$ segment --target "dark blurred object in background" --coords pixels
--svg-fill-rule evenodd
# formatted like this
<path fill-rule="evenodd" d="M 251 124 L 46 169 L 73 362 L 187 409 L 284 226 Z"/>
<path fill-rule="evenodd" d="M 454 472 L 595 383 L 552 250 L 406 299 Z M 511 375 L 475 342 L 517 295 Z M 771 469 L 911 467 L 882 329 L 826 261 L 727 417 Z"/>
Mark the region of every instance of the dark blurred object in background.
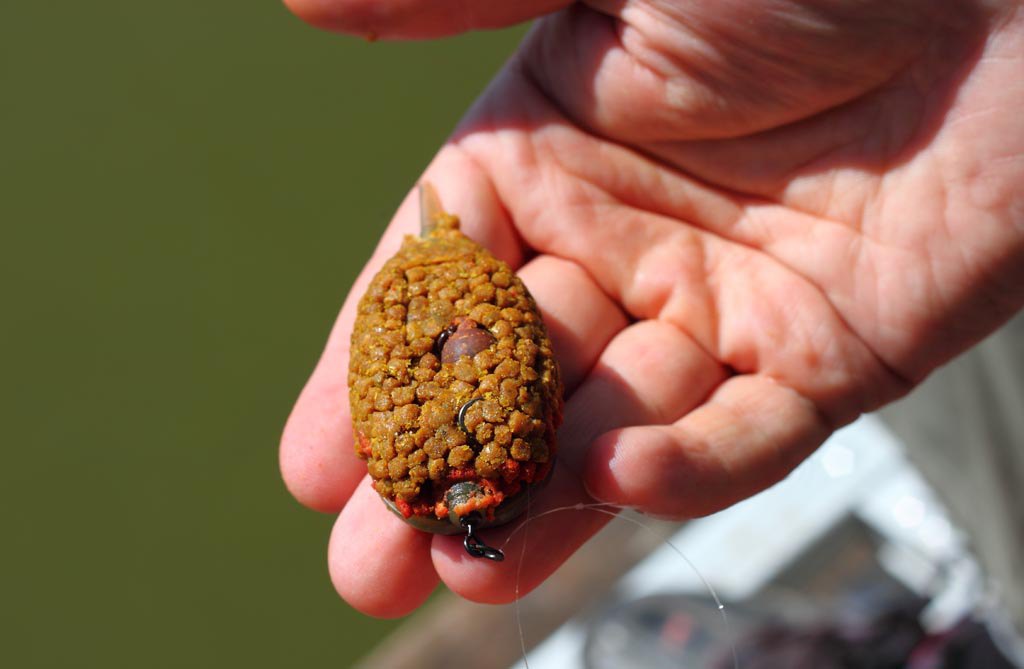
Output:
<path fill-rule="evenodd" d="M 648 669 L 734 669 L 737 661 L 741 669 L 1015 669 L 997 650 L 984 626 L 967 618 L 946 632 L 930 635 L 919 622 L 927 601 L 910 596 L 866 618 L 796 622 L 782 621 L 787 607 L 783 601 L 764 600 L 727 605 L 727 626 L 715 602 L 704 598 L 679 595 L 646 597 L 612 609 L 591 627 L 584 651 L 585 669 L 613 669 L 627 666 Z"/>

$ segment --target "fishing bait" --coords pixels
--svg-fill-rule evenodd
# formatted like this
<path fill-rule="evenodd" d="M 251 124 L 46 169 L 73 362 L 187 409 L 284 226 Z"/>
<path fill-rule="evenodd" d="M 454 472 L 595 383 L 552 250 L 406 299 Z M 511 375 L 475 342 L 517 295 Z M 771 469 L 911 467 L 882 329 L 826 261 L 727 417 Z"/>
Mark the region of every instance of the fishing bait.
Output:
<path fill-rule="evenodd" d="M 509 522 L 525 510 L 529 490 L 543 483 L 551 472 L 556 450 L 555 434 L 562 416 L 562 385 L 551 345 L 535 301 L 509 266 L 460 232 L 458 216 L 445 212 L 431 184 L 420 186 L 421 236 L 407 236 L 398 252 L 380 269 L 360 301 L 352 335 L 348 380 L 356 453 L 366 460 L 373 487 L 390 509 L 418 530 L 443 534 L 465 533 L 464 544 L 471 556 L 501 560 L 502 552 L 485 544 L 475 533 L 479 529 Z"/>

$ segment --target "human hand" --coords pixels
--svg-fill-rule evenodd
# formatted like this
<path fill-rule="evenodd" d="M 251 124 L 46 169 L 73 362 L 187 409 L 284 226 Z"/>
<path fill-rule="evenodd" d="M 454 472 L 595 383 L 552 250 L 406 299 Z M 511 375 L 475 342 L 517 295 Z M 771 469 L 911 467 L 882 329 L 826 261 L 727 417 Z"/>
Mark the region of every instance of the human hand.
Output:
<path fill-rule="evenodd" d="M 385 38 L 415 38 L 501 25 L 544 14 L 513 59 L 474 106 L 425 173 L 465 231 L 517 269 L 545 314 L 565 380 L 567 401 L 554 478 L 535 501 L 533 513 L 597 499 L 679 519 L 711 513 L 757 492 L 782 478 L 839 426 L 904 394 L 933 369 L 995 329 L 1024 304 L 1024 12 L 1020 3 L 988 0 L 717 0 L 601 0 L 574 4 L 561 0 L 492 3 L 476 0 L 288 0 L 295 13 L 322 27 Z M 331 577 L 340 594 L 355 607 L 379 617 L 401 615 L 420 605 L 441 578 L 453 591 L 476 601 L 503 602 L 512 600 L 524 532 L 512 537 L 504 564 L 470 559 L 456 538 L 418 533 L 391 515 L 367 483 L 365 464 L 354 456 L 346 388 L 347 348 L 357 300 L 378 268 L 418 226 L 414 197 L 403 203 L 342 309 L 319 364 L 298 401 L 282 438 L 281 465 L 287 486 L 300 501 L 317 510 L 340 512 L 328 547 Z M 597 513 L 551 514 L 532 522 L 518 589 L 523 594 L 543 580 L 608 519 Z M 499 546 L 512 530 L 488 530 L 487 542 Z"/>

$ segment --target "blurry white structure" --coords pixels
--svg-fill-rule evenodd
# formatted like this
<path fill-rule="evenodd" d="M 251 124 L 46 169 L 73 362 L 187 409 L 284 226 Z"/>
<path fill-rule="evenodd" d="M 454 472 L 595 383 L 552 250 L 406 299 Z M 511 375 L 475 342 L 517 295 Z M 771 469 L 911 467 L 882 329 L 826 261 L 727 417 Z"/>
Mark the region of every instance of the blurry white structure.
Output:
<path fill-rule="evenodd" d="M 886 570 L 912 590 L 932 600 L 922 619 L 928 628 L 941 629 L 975 608 L 984 589 L 979 568 L 967 552 L 962 535 L 952 526 L 939 502 L 916 470 L 907 462 L 895 437 L 876 416 L 866 416 L 838 432 L 782 482 L 767 490 L 716 515 L 690 522 L 671 539 L 724 601 L 740 601 L 759 591 L 831 529 L 851 517 L 860 520 L 885 541 L 877 558 Z M 681 593 L 708 595 L 703 581 L 669 546 L 661 547 L 621 579 L 616 596 L 627 601 L 652 594 Z M 587 630 L 582 620 L 570 620 L 527 655 L 530 669 L 583 669 L 582 651 Z M 514 667 L 526 669 L 522 660 Z"/>

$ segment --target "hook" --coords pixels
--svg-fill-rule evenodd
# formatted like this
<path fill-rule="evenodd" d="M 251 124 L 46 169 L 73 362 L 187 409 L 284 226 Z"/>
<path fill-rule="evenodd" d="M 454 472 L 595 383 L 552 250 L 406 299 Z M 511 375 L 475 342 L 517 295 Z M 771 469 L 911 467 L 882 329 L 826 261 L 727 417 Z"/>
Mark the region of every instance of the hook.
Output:
<path fill-rule="evenodd" d="M 462 526 L 466 528 L 466 535 L 464 539 L 464 546 L 467 552 L 472 556 L 476 558 L 484 558 L 499 562 L 504 560 L 504 554 L 500 549 L 494 548 L 489 546 L 475 534 L 476 521 L 480 518 L 472 518 L 477 514 L 471 514 L 460 519 Z"/>
<path fill-rule="evenodd" d="M 459 410 L 457 416 L 457 424 L 462 431 L 469 435 L 472 440 L 473 434 L 467 427 L 464 422 L 466 413 L 472 405 L 478 402 L 483 401 L 483 397 L 477 397 L 469 400 L 462 405 Z"/>

